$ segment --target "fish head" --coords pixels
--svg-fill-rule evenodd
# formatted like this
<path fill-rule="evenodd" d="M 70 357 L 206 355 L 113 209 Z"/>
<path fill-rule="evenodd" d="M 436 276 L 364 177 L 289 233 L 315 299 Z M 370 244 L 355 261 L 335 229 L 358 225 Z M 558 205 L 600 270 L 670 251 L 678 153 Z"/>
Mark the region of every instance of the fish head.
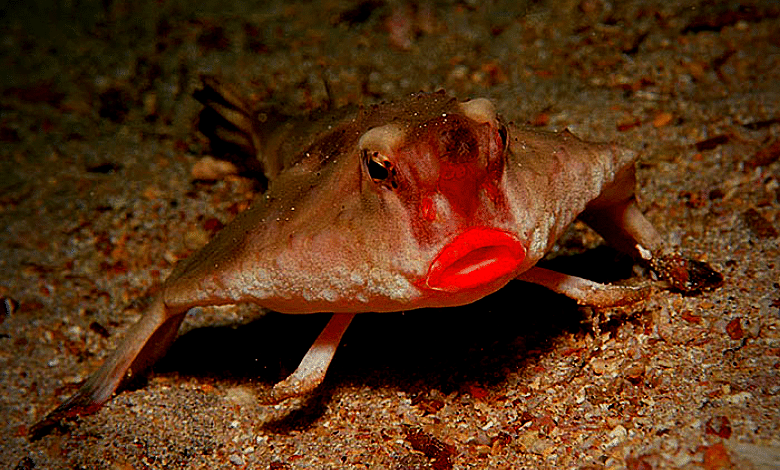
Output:
<path fill-rule="evenodd" d="M 253 279 L 252 295 L 270 308 L 288 312 L 331 311 L 395 311 L 423 307 L 465 305 L 499 289 L 525 268 L 526 246 L 517 226 L 507 190 L 508 134 L 490 101 L 482 99 L 460 102 L 441 93 L 420 93 L 399 102 L 371 106 L 337 124 L 302 150 L 301 157 L 275 180 L 250 213 L 242 217 L 218 243 L 235 263 L 221 263 L 227 276 Z"/>
<path fill-rule="evenodd" d="M 507 128 L 498 117 L 492 103 L 484 98 L 464 102 L 449 101 L 446 107 L 423 107 L 407 114 L 413 118 L 399 119 L 367 130 L 358 141 L 362 179 L 361 194 L 380 201 L 373 213 L 394 221 L 388 231 L 397 237 L 395 244 L 404 243 L 401 253 L 409 253 L 408 248 L 414 247 L 405 260 L 416 274 L 413 284 L 428 295 L 465 293 L 468 298 L 485 290 L 492 291 L 509 281 L 526 256 L 523 243 L 512 231 L 513 219 L 508 209 L 503 180 L 508 144 Z"/>

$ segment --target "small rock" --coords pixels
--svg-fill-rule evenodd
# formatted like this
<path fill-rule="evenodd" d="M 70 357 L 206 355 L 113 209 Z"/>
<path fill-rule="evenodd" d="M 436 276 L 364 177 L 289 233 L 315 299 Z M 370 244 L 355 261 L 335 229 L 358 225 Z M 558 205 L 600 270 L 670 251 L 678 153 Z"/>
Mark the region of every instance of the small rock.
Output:
<path fill-rule="evenodd" d="M 192 178 L 196 180 L 212 181 L 222 179 L 227 176 L 238 174 L 238 168 L 232 163 L 209 156 L 204 156 L 194 164 L 191 173 Z"/>
<path fill-rule="evenodd" d="M 596 358 L 590 363 L 594 373 L 598 375 L 601 375 L 607 372 L 608 368 L 607 362 L 603 359 L 599 358 Z"/>
<path fill-rule="evenodd" d="M 660 112 L 654 117 L 652 122 L 654 127 L 659 128 L 657 127 L 662 127 L 668 125 L 672 121 L 673 117 L 672 113 L 664 112 Z"/>
<path fill-rule="evenodd" d="M 723 398 L 725 402 L 736 405 L 742 404 L 749 401 L 753 400 L 753 396 L 750 392 L 745 391 L 729 395 L 728 395 Z"/>
<path fill-rule="evenodd" d="M 626 437 L 627 436 L 627 432 L 626 428 L 621 425 L 618 425 L 610 431 L 609 436 L 613 438 L 618 438 L 622 439 Z"/>
<path fill-rule="evenodd" d="M 246 406 L 254 404 L 256 402 L 256 398 L 254 394 L 246 387 L 242 386 L 230 387 L 226 392 L 225 399 L 230 402 L 237 405 L 242 406 Z"/>

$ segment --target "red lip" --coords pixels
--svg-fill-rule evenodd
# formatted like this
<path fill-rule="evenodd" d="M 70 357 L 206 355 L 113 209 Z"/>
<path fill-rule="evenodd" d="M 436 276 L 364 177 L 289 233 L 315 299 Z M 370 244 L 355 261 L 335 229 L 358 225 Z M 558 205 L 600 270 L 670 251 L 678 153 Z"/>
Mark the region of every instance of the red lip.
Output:
<path fill-rule="evenodd" d="M 458 236 L 441 250 L 430 265 L 424 284 L 431 289 L 450 292 L 473 288 L 489 283 L 514 272 L 525 257 L 526 251 L 518 239 L 510 233 L 495 229 L 481 228 L 473 228 Z"/>

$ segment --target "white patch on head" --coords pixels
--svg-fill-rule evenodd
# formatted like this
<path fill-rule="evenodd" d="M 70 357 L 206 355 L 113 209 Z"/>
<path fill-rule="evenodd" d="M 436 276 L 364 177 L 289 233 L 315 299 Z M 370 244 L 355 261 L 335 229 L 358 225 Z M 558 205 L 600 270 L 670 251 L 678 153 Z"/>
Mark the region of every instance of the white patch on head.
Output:
<path fill-rule="evenodd" d="M 405 132 L 398 125 L 392 124 L 386 124 L 386 125 L 373 128 L 365 132 L 360 138 L 358 142 L 358 148 L 361 150 L 377 151 L 385 155 L 390 155 L 393 151 L 403 140 Z"/>
<path fill-rule="evenodd" d="M 330 302 L 334 302 L 338 301 L 340 297 L 338 293 L 334 289 L 326 288 L 322 290 L 321 297 Z"/>
<path fill-rule="evenodd" d="M 357 285 L 361 285 L 365 284 L 363 277 L 359 275 L 360 274 L 356 271 L 351 271 L 349 274 L 349 279 L 352 284 Z"/>
<path fill-rule="evenodd" d="M 400 275 L 391 273 L 374 268 L 372 268 L 369 273 L 366 289 L 368 293 L 378 296 L 401 301 L 411 299 L 415 292 L 415 289 L 406 278 Z"/>
<path fill-rule="evenodd" d="M 498 127 L 498 122 L 496 110 L 494 104 L 489 100 L 485 98 L 478 98 L 464 102 L 459 103 L 459 107 L 467 117 L 479 123 L 491 123 L 494 127 Z"/>
<path fill-rule="evenodd" d="M 441 221 L 451 220 L 453 216 L 453 212 L 449 200 L 440 193 L 436 193 L 432 195 L 432 198 L 437 221 L 438 220 Z"/>
<path fill-rule="evenodd" d="M 266 269 L 254 269 L 245 273 L 242 282 L 237 284 L 243 287 L 241 289 L 241 294 L 254 296 L 261 299 L 271 297 L 275 291 L 274 281 L 272 280 L 271 275 Z M 237 298 L 241 298 L 238 294 Z"/>

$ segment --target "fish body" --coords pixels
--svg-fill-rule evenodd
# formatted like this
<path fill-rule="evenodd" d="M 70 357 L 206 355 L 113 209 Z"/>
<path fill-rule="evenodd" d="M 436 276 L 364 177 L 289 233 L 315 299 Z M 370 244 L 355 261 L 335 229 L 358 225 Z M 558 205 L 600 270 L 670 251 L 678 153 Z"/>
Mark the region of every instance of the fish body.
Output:
<path fill-rule="evenodd" d="M 343 118 L 341 123 L 298 139 L 297 157 L 260 148 L 258 152 L 265 168 L 271 168 L 269 188 L 248 211 L 241 214 L 205 248 L 178 266 L 165 284 L 167 302 L 253 302 L 284 313 L 394 311 L 468 304 L 498 289 L 540 260 L 574 218 L 609 185 L 625 185 L 625 198 L 633 196 L 633 152 L 611 144 L 587 144 L 567 132 L 556 134 L 526 131 L 500 121 L 491 103 L 483 99 L 460 102 L 442 93 L 415 94 L 400 102 L 369 107 Z"/>
<path fill-rule="evenodd" d="M 459 101 L 442 92 L 414 94 L 396 102 L 339 111 L 316 120 L 297 119 L 270 121 L 246 104 L 231 87 L 207 76 L 196 97 L 207 106 L 201 118 L 215 121 L 202 127 L 213 141 L 225 141 L 258 158 L 269 183 L 267 191 L 201 249 L 177 265 L 146 312 L 102 367 L 69 399 L 31 429 L 34 436 L 69 416 L 92 412 L 108 399 L 124 381 L 144 371 L 167 351 L 186 313 L 194 307 L 249 302 L 283 313 L 334 312 L 333 317 L 303 359 L 299 368 L 264 397 L 269 403 L 307 393 L 321 382 L 340 340 L 355 313 L 411 310 L 424 307 L 447 307 L 471 303 L 518 279 L 538 283 L 583 303 L 600 307 L 632 303 L 648 296 L 650 287 L 609 286 L 535 267 L 575 218 L 581 217 L 615 247 L 646 262 L 679 289 L 693 291 L 720 283 L 721 276 L 707 265 L 666 253 L 661 237 L 635 206 L 634 152 L 616 145 L 584 142 L 567 131 L 556 133 L 531 131 L 503 121 L 487 99 Z"/>

